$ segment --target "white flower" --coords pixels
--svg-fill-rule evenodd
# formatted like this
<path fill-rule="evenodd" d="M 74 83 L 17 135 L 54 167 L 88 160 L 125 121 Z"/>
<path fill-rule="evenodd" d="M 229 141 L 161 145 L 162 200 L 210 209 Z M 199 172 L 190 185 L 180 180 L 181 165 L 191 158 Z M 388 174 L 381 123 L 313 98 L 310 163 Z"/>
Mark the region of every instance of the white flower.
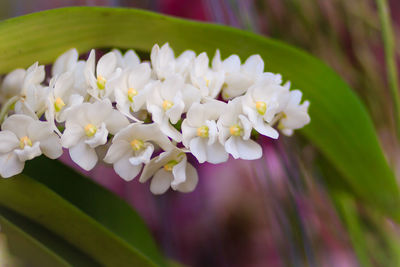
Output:
<path fill-rule="evenodd" d="M 78 94 L 84 97 L 87 95 L 87 89 L 88 87 L 84 73 L 86 62 L 83 60 L 79 60 L 79 55 L 77 49 L 73 48 L 59 56 L 53 65 L 52 70 L 52 77 L 56 77 L 66 72 L 70 72 L 73 74 L 71 78 L 73 79 L 73 89 L 75 94 Z"/>
<path fill-rule="evenodd" d="M 287 105 L 284 110 L 280 114 L 280 119 L 278 125 L 278 129 L 284 134 L 288 136 L 292 135 L 294 130 L 299 129 L 303 127 L 310 122 L 310 117 L 308 113 L 309 101 L 305 101 L 301 104 L 300 104 L 302 96 L 302 92 L 298 90 L 291 90 L 290 93 L 290 97 Z"/>
<path fill-rule="evenodd" d="M 247 115 L 249 120 L 256 131 L 263 135 L 276 139 L 279 135 L 277 131 L 272 126 L 272 121 L 276 115 L 286 107 L 289 97 L 289 91 L 287 87 L 282 86 L 272 77 L 265 77 L 252 86 L 251 86 L 242 98 L 243 112 Z"/>
<path fill-rule="evenodd" d="M 38 61 L 31 66 L 26 71 L 20 94 L 20 98 L 15 104 L 15 112 L 19 114 L 23 114 L 28 115 L 34 118 L 40 117 L 45 110 L 46 106 L 46 101 L 49 91 L 48 87 L 41 86 L 41 84 L 45 78 L 45 71 L 43 65 L 38 66 Z"/>
<path fill-rule="evenodd" d="M 65 72 L 59 76 L 52 79 L 50 83 L 50 93 L 48 96 L 46 104 L 47 108 L 45 114 L 47 121 L 54 123 L 54 119 L 58 122 L 65 122 L 67 112 L 72 108 L 70 107 L 83 103 L 83 97 L 78 94 L 74 94 L 74 90 L 73 86 L 74 82 L 73 75 L 71 72 Z"/>
<path fill-rule="evenodd" d="M 182 141 L 181 133 L 174 128 L 171 124 L 176 124 L 180 120 L 183 113 L 185 111 L 195 102 L 200 102 L 200 95 L 199 90 L 188 84 L 184 84 L 182 76 L 172 75 L 162 82 L 158 81 L 153 85 L 152 91 L 148 94 L 147 101 L 147 109 L 152 115 L 152 120 L 159 125 L 162 132 L 178 142 Z"/>
<path fill-rule="evenodd" d="M 107 99 L 93 103 L 84 103 L 73 107 L 67 115 L 65 127 L 61 140 L 63 147 L 68 148 L 72 160 L 85 170 L 91 170 L 96 164 L 98 160 L 98 157 L 95 151 L 96 146 L 104 145 L 107 141 L 108 133 L 115 134 L 120 130 L 129 124 L 128 120 L 118 111 L 113 108 L 111 102 Z"/>
<path fill-rule="evenodd" d="M 151 69 L 148 63 L 142 63 L 125 71 L 118 80 L 118 82 L 116 83 L 114 92 L 117 105 L 116 104 L 117 109 L 121 111 L 125 115 L 132 119 L 137 120 L 131 115 L 131 111 L 136 112 L 145 107 L 146 103 L 146 98 L 150 91 L 150 86 L 148 86 L 150 82 L 151 73 Z"/>
<path fill-rule="evenodd" d="M 3 104 L 10 98 L 12 97 L 20 94 L 23 84 L 26 72 L 26 70 L 24 69 L 16 69 L 6 75 L 4 79 L 0 88 L 0 103 Z"/>
<path fill-rule="evenodd" d="M 252 126 L 247 117 L 243 115 L 241 101 L 240 97 L 233 100 L 229 101 L 224 112 L 220 117 L 217 123 L 219 134 L 219 141 L 225 146 L 225 150 L 236 159 L 239 158 L 247 160 L 252 160 L 260 158 L 262 155 L 262 150 L 260 145 L 254 141 L 250 139 Z"/>
<path fill-rule="evenodd" d="M 52 77 L 60 75 L 65 72 L 73 72 L 77 63 L 79 58 L 79 54 L 77 50 L 73 48 L 65 52 L 57 58 L 52 67 Z"/>
<path fill-rule="evenodd" d="M 147 164 L 145 166 L 139 180 L 140 182 L 144 183 L 153 176 L 150 186 L 150 191 L 154 194 L 164 194 L 170 187 L 174 190 L 182 192 L 192 192 L 195 188 L 198 182 L 198 175 L 196 169 L 191 164 L 187 162 L 186 154 L 176 147 L 175 149 L 165 152 L 154 158 Z"/>
<path fill-rule="evenodd" d="M 117 67 L 117 57 L 114 52 L 110 52 L 102 56 L 99 60 L 95 68 L 95 52 L 96 51 L 92 50 L 89 55 L 88 59 L 85 66 L 84 72 L 87 84 L 89 85 L 88 92 L 90 95 L 96 99 L 102 99 L 111 98 L 113 91 L 113 87 L 109 85 L 111 81 L 115 79 L 120 75 L 121 69 Z"/>
<path fill-rule="evenodd" d="M 237 96 L 244 94 L 250 86 L 260 78 L 262 77 L 264 68 L 264 63 L 262 59 L 259 55 L 251 55 L 242 66 L 239 56 L 235 55 L 231 55 L 222 62 L 221 59 L 219 50 L 217 50 L 215 55 L 213 59 L 212 66 L 214 70 L 218 71 L 223 70 L 225 73 L 225 80 L 224 84 L 222 88 L 222 97 L 225 99 L 231 99 Z"/>
<path fill-rule="evenodd" d="M 160 130 L 157 124 L 147 124 L 133 123 L 120 131 L 114 136 L 112 143 L 104 159 L 105 162 L 112 164 L 116 173 L 121 177 L 127 181 L 129 181 L 136 177 L 142 168 L 143 164 L 149 162 L 154 150 L 154 146 L 153 143 L 159 146 L 164 150 L 170 150 L 174 147 L 170 141 Z"/>
<path fill-rule="evenodd" d="M 136 53 L 134 52 L 136 51 L 130 50 L 126 51 L 124 55 L 122 55 L 121 51 L 117 49 L 113 49 L 112 52 L 114 52 L 117 57 L 117 67 L 124 69 L 134 68 L 140 64 L 140 59 Z"/>
<path fill-rule="evenodd" d="M 52 159 L 55 159 L 61 156 L 62 152 L 62 148 L 60 143 L 60 139 L 57 134 L 55 134 L 50 123 L 32 119 L 31 117 L 21 114 L 16 114 L 7 118 L 2 125 L 2 131 L 0 131 L 0 175 L 5 178 L 7 178 L 22 172 L 26 160 L 30 160 L 43 154 Z"/>
<path fill-rule="evenodd" d="M 171 75 L 180 75 L 186 81 L 187 76 L 189 72 L 191 65 L 195 57 L 195 53 L 193 51 L 189 50 L 184 51 L 177 59 L 175 59 L 173 50 L 170 48 L 168 43 L 166 43 L 160 48 L 157 44 L 153 46 L 151 53 L 151 64 L 154 72 L 158 79 L 163 80 L 167 78 Z"/>
<path fill-rule="evenodd" d="M 221 113 L 225 111 L 226 104 L 220 101 L 213 100 L 204 104 L 194 103 L 186 114 L 186 118 L 182 124 L 183 143 L 197 159 L 201 163 L 206 161 L 215 164 L 227 161 L 228 157 L 228 154 L 225 150 L 224 146 L 218 141 L 218 133 L 216 121 L 220 116 Z"/>
<path fill-rule="evenodd" d="M 225 76 L 225 72 L 221 69 L 217 70 L 213 70 L 209 68 L 209 59 L 206 53 L 203 52 L 195 59 L 190 74 L 192 84 L 200 90 L 202 97 L 209 97 L 213 98 L 217 97 L 221 90 L 221 88 L 224 82 Z"/>

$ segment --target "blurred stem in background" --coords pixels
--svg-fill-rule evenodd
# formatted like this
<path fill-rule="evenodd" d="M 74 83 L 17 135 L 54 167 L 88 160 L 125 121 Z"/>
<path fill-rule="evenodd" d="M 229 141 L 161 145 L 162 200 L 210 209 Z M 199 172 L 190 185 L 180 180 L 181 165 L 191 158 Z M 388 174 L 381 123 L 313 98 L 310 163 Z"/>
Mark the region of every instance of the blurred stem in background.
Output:
<path fill-rule="evenodd" d="M 387 70 L 387 74 L 389 87 L 392 95 L 394 117 L 396 124 L 397 136 L 400 142 L 400 101 L 398 81 L 398 74 L 396 62 L 395 43 L 391 20 L 390 11 L 386 0 L 376 0 L 382 29 L 382 37 L 384 45 L 385 55 L 385 59 Z"/>

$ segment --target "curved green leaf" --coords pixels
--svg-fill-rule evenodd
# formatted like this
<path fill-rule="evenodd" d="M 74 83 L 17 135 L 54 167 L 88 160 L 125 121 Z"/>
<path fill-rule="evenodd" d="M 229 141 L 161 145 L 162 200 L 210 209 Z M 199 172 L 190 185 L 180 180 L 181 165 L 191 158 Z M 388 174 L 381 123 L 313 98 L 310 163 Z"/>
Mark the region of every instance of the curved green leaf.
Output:
<path fill-rule="evenodd" d="M 138 249 L 141 243 L 137 243 L 133 246 L 128 242 L 124 240 L 89 215 L 85 213 L 81 210 L 44 185 L 24 175 L 19 175 L 12 179 L 0 179 L 0 205 L 8 209 L 20 214 L 38 224 L 43 226 L 88 255 L 96 261 L 107 266 L 158 266 L 163 264 L 158 257 L 151 258 Z M 97 185 L 93 184 L 89 187 L 85 187 L 91 191 L 85 192 L 85 197 L 90 198 L 92 191 L 96 201 L 97 199 L 96 195 L 97 189 L 104 190 Z M 85 186 L 85 179 L 80 178 L 72 179 L 77 189 L 81 185 Z M 110 200 L 114 197 L 109 191 L 108 194 L 104 193 L 105 201 Z M 129 213 L 133 211 L 126 210 L 126 217 L 131 221 Z M 120 221 L 124 218 L 117 217 L 114 219 Z M 62 179 L 53 176 L 61 183 Z M 112 216 L 113 212 L 104 215 Z M 131 227 L 135 227 L 134 223 Z"/>
<path fill-rule="evenodd" d="M 13 212 L 3 208 L 0 208 L 0 220 L 1 230 L 7 237 L 7 244 L 12 255 L 18 258 L 18 260 L 33 266 L 49 267 L 86 266 L 84 267 L 101 266 L 86 255 L 84 255 L 74 247 L 64 241 L 47 230 L 25 218 Z"/>
<path fill-rule="evenodd" d="M 43 156 L 27 163 L 24 170 L 25 174 L 45 185 L 66 200 L 77 207 L 112 232 L 158 264 L 162 264 L 163 260 L 145 224 L 139 216 L 127 203 L 104 188 L 78 173 L 74 170 L 58 161 L 51 160 Z"/>

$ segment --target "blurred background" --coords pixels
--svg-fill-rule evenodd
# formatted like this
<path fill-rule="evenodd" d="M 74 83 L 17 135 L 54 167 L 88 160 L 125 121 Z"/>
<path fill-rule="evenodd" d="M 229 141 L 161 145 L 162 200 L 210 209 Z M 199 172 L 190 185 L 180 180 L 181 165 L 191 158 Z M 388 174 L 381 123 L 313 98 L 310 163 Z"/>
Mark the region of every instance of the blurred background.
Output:
<path fill-rule="evenodd" d="M 334 190 L 335 173 L 331 171 L 315 149 L 298 134 L 290 138 L 280 137 L 279 141 L 273 142 L 260 138 L 264 151 L 263 159 L 255 161 L 230 160 L 224 164 L 215 165 L 207 164 L 197 165 L 200 175 L 200 181 L 196 190 L 189 194 L 169 192 L 161 196 L 152 196 L 147 184 L 141 184 L 135 180 L 128 183 L 117 177 L 112 169 L 101 166 L 86 174 L 125 199 L 141 214 L 153 232 L 160 247 L 169 257 L 189 266 L 363 266 L 396 266 L 400 264 L 399 230 L 391 221 L 381 217 L 349 196 L 338 194 Z M 348 82 L 363 101 L 373 119 L 387 157 L 394 167 L 399 171 L 400 165 L 399 148 L 395 133 L 389 89 L 387 83 L 380 23 L 374 0 L 146 0 L 142 1 L 124 0 L 52 0 L 0 0 L 0 20 L 42 10 L 66 6 L 88 5 L 133 7 L 151 10 L 171 15 L 233 26 L 281 40 L 308 51 L 324 61 L 333 68 Z M 400 0 L 389 1 L 396 39 L 400 38 Z M 397 42 L 397 55 L 400 51 L 400 42 Z M 0 236 L 0 248 L 5 244 Z"/>

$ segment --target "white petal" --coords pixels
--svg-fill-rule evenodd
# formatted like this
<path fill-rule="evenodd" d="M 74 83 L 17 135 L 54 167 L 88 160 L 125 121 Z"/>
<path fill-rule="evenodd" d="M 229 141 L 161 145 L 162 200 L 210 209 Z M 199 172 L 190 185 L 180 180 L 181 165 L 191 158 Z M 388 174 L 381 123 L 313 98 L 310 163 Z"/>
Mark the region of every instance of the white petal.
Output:
<path fill-rule="evenodd" d="M 212 66 L 213 70 L 218 70 L 222 69 L 222 63 L 220 53 L 221 52 L 217 49 L 213 58 L 212 62 Z"/>
<path fill-rule="evenodd" d="M 256 124 L 254 124 L 254 127 L 256 131 L 265 136 L 267 136 L 271 138 L 276 139 L 279 137 L 279 134 L 277 130 L 276 130 L 268 124 L 261 120 L 258 120 Z"/>
<path fill-rule="evenodd" d="M 1 92 L 8 98 L 17 95 L 21 92 L 23 82 L 26 72 L 24 69 L 15 69 L 15 70 L 6 75 L 2 83 L 1 88 Z"/>
<path fill-rule="evenodd" d="M 137 156 L 133 156 L 129 158 L 129 162 L 133 165 L 140 165 L 143 163 L 149 163 L 154 150 L 154 146 L 152 144 L 148 143 L 146 143 L 146 148 L 139 152 Z"/>
<path fill-rule="evenodd" d="M 169 151 L 163 152 L 158 156 L 154 158 L 147 164 L 145 166 L 140 177 L 139 181 L 142 183 L 146 182 L 149 178 L 153 176 L 156 172 L 171 160 L 173 160 L 178 154 L 183 152 L 181 150 L 176 148 L 176 149 L 171 150 Z"/>
<path fill-rule="evenodd" d="M 61 138 L 61 143 L 63 147 L 68 148 L 77 144 L 85 135 L 83 127 L 77 124 L 73 123 L 68 123 L 67 121 L 66 127 Z"/>
<path fill-rule="evenodd" d="M 251 135 L 252 125 L 248 119 L 243 115 L 239 115 L 239 118 L 241 123 L 243 127 L 244 132 L 243 139 L 247 140 L 248 139 L 249 139 Z"/>
<path fill-rule="evenodd" d="M 172 173 L 163 169 L 159 169 L 155 174 L 150 184 L 150 190 L 152 193 L 157 195 L 165 193 L 170 187 L 173 177 Z"/>
<path fill-rule="evenodd" d="M 99 125 L 105 121 L 112 112 L 113 110 L 112 104 L 109 99 L 104 99 L 91 104 L 86 104 L 86 103 L 82 105 L 86 110 L 86 114 L 85 114 L 90 122 L 95 125 Z"/>
<path fill-rule="evenodd" d="M 53 133 L 53 129 L 52 125 L 48 122 L 38 121 L 32 121 L 28 126 L 27 132 L 28 132 L 27 136 L 33 141 L 41 141 L 45 139 L 50 135 Z"/>
<path fill-rule="evenodd" d="M 198 176 L 197 171 L 192 165 L 188 163 L 186 167 L 186 181 L 183 183 L 181 183 L 173 189 L 184 193 L 188 193 L 193 191 L 196 187 L 198 183 Z"/>
<path fill-rule="evenodd" d="M 207 162 L 215 164 L 216 164 L 228 161 L 229 155 L 225 150 L 224 146 L 219 143 L 220 142 L 216 142 L 212 144 L 207 146 L 207 151 L 206 149 L 207 155 Z"/>
<path fill-rule="evenodd" d="M 42 139 L 40 142 L 40 148 L 43 154 L 50 158 L 51 159 L 55 159 L 61 156 L 63 152 L 61 144 L 60 139 L 55 133 L 50 134 L 46 139 Z"/>
<path fill-rule="evenodd" d="M 101 57 L 98 61 L 96 71 L 98 77 L 99 75 L 107 79 L 108 79 L 115 70 L 117 65 L 117 59 L 116 55 L 112 52 L 109 52 Z"/>
<path fill-rule="evenodd" d="M 27 129 L 28 127 L 34 120 L 29 116 L 21 114 L 16 114 L 9 117 L 3 122 L 2 126 L 2 130 L 8 130 L 12 132 L 19 138 L 29 135 Z"/>
<path fill-rule="evenodd" d="M 166 114 L 169 118 L 172 124 L 176 124 L 181 118 L 184 108 L 184 103 L 181 98 L 176 100 L 174 100 L 174 104 L 173 107 L 166 111 Z"/>
<path fill-rule="evenodd" d="M 130 181 L 138 175 L 143 165 L 142 164 L 138 165 L 132 165 L 129 161 L 129 156 L 126 156 L 121 158 L 113 164 L 114 168 L 114 169 L 117 174 L 126 181 Z"/>
<path fill-rule="evenodd" d="M 73 48 L 64 53 L 56 59 L 56 60 L 53 65 L 52 70 L 52 76 L 60 75 L 61 73 L 73 70 L 73 69 L 76 64 L 78 60 L 79 55 L 77 49 Z"/>
<path fill-rule="evenodd" d="M 0 131 L 0 154 L 8 153 L 19 146 L 19 141 L 15 134 L 13 132 L 9 131 Z"/>
<path fill-rule="evenodd" d="M 0 155 L 0 175 L 4 178 L 8 178 L 20 173 L 21 173 L 24 167 L 24 163 L 19 160 L 17 155 L 12 151 L 12 152 Z"/>
<path fill-rule="evenodd" d="M 110 146 L 104 159 L 104 162 L 109 163 L 114 163 L 118 161 L 121 158 L 129 153 L 129 155 L 133 154 L 129 152 L 133 151 L 132 150 L 129 143 L 124 140 L 119 140 L 115 141 L 115 136 L 112 145 Z"/>
<path fill-rule="evenodd" d="M 248 140 L 244 140 L 240 138 L 235 138 L 236 147 L 239 154 L 239 158 L 246 160 L 253 160 L 258 159 L 262 157 L 262 150 L 260 145 L 254 141 L 250 139 Z"/>
<path fill-rule="evenodd" d="M 240 157 L 239 153 L 235 140 L 236 138 L 241 139 L 240 137 L 239 137 L 232 136 L 228 138 L 225 143 L 225 148 L 226 152 L 227 152 L 232 155 L 235 159 L 238 159 Z"/>
<path fill-rule="evenodd" d="M 173 180 L 171 183 L 171 186 L 174 187 L 186 181 L 186 172 L 187 158 L 185 154 L 180 161 L 180 162 L 173 167 L 172 171 L 174 179 Z"/>
<path fill-rule="evenodd" d="M 238 55 L 231 55 L 222 62 L 223 67 L 226 72 L 234 73 L 240 71 L 240 63 L 241 65 L 240 59 Z"/>
<path fill-rule="evenodd" d="M 116 110 L 113 110 L 109 115 L 105 121 L 106 126 L 109 132 L 114 135 L 119 131 L 130 124 L 127 118 L 120 112 Z"/>
<path fill-rule="evenodd" d="M 249 57 L 243 65 L 242 68 L 242 70 L 249 74 L 256 75 L 260 75 L 263 73 L 264 69 L 264 63 L 260 55 L 253 55 Z"/>
<path fill-rule="evenodd" d="M 70 146 L 69 152 L 72 160 L 78 165 L 85 170 L 88 171 L 94 168 L 98 160 L 97 154 L 96 154 L 95 150 L 85 143 L 83 139 L 75 145 L 71 147 Z"/>
<path fill-rule="evenodd" d="M 19 160 L 23 162 L 34 158 L 41 155 L 42 153 L 40 149 L 40 142 L 36 142 L 31 146 L 25 146 L 24 149 L 18 149 L 14 150 L 14 153 L 18 156 Z"/>
<path fill-rule="evenodd" d="M 195 137 L 190 141 L 189 145 L 191 153 L 196 157 L 199 162 L 200 163 L 204 163 L 207 159 L 207 155 L 206 151 L 207 147 L 207 139 L 200 137 Z"/>

